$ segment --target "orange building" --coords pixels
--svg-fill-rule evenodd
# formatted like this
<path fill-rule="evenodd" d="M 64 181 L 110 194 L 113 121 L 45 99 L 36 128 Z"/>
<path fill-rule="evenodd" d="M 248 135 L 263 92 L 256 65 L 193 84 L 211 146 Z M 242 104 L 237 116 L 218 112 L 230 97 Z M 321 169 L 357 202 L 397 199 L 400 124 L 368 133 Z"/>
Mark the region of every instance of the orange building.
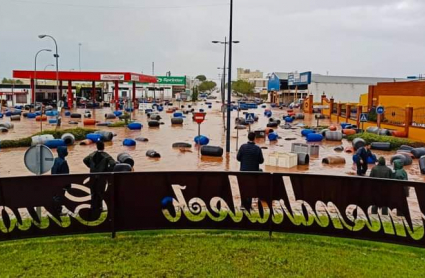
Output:
<path fill-rule="evenodd" d="M 368 99 L 368 107 L 372 107 L 376 106 L 381 105 L 388 107 L 394 106 L 403 107 L 408 105 L 412 107 L 425 107 L 425 81 L 408 81 L 406 82 L 401 82 L 379 83 L 373 86 L 369 86 Z"/>
<path fill-rule="evenodd" d="M 384 82 L 369 86 L 368 94 L 361 95 L 358 103 L 342 103 L 337 99 L 332 99 L 328 100 L 326 97 L 322 96 L 322 103 L 327 108 L 322 110 L 322 114 L 329 117 L 332 122 L 346 122 L 360 126 L 360 119 L 361 113 L 369 113 L 369 120 L 375 119 L 364 124 L 365 128 L 372 126 L 379 126 L 386 129 L 397 131 L 397 136 L 402 137 L 406 137 L 412 140 L 425 142 L 425 81 L 417 80 L 413 81 Z M 383 106 L 385 111 L 383 115 L 377 117 L 373 109 L 378 106 Z M 305 107 L 305 112 L 308 113 L 308 109 L 312 107 Z M 313 105 L 311 102 L 309 106 Z"/>

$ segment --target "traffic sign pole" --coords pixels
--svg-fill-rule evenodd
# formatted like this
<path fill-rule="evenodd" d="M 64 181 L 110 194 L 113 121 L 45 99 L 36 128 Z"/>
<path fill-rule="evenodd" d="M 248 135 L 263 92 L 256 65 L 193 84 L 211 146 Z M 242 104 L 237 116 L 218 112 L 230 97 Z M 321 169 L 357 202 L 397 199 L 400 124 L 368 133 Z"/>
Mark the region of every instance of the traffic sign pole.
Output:
<path fill-rule="evenodd" d="M 377 117 L 377 124 L 380 129 L 380 127 L 382 118 L 382 114 L 384 114 L 385 110 L 383 106 L 379 105 L 376 109 Z"/>
<path fill-rule="evenodd" d="M 249 126 L 249 132 L 251 132 L 251 124 L 253 124 L 255 120 L 255 116 L 254 113 L 246 113 L 245 118 L 246 116 L 245 122 L 246 120 L 246 124 L 247 122 Z"/>
<path fill-rule="evenodd" d="M 360 117 L 360 121 L 362 124 L 362 130 L 364 130 L 364 123 L 368 121 L 368 117 L 366 113 L 361 113 Z"/>
<path fill-rule="evenodd" d="M 236 151 L 238 151 L 238 143 L 239 133 L 239 129 L 237 129 L 236 144 Z M 238 106 L 237 113 L 237 118 L 239 118 L 239 114 L 240 110 Z"/>
<path fill-rule="evenodd" d="M 194 119 L 196 123 L 197 121 L 198 125 L 198 140 L 201 140 L 199 139 L 200 135 L 200 130 L 202 122 L 205 120 L 205 115 L 207 114 L 199 112 L 194 114 Z"/>

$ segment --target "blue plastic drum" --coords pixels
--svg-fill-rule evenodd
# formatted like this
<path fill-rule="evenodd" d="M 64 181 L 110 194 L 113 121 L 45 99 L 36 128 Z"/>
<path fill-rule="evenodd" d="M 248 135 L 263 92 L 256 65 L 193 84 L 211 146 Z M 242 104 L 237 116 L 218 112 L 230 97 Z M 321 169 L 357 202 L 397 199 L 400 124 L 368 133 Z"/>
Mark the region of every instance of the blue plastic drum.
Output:
<path fill-rule="evenodd" d="M 126 138 L 125 140 L 124 138 L 123 145 L 126 146 L 136 146 L 136 141 L 132 139 Z"/>
<path fill-rule="evenodd" d="M 131 130 L 141 130 L 143 126 L 141 123 L 129 123 L 127 127 Z"/>
<path fill-rule="evenodd" d="M 60 146 L 66 146 L 65 142 L 63 141 L 65 140 L 59 139 L 52 139 L 54 140 L 49 140 L 44 143 L 44 145 L 50 148 L 56 148 Z"/>
<path fill-rule="evenodd" d="M 207 145 L 209 142 L 209 138 L 206 137 L 206 136 L 200 135 L 202 136 L 196 136 L 194 139 L 195 143 L 199 145 Z"/>
<path fill-rule="evenodd" d="M 102 135 L 100 134 L 91 133 L 86 135 L 86 139 L 88 139 L 94 142 L 101 141 L 102 139 Z"/>
<path fill-rule="evenodd" d="M 323 135 L 314 133 L 310 133 L 306 136 L 307 138 L 307 142 L 320 142 L 324 139 Z"/>
<path fill-rule="evenodd" d="M 287 117 L 284 119 L 286 123 L 291 123 L 295 120 L 291 117 Z"/>
<path fill-rule="evenodd" d="M 269 141 L 277 141 L 278 139 L 278 134 L 274 132 L 273 133 L 269 133 L 268 136 Z"/>
<path fill-rule="evenodd" d="M 315 133 L 315 131 L 310 129 L 305 129 L 301 131 L 301 135 L 305 137 L 309 134 L 314 133 Z"/>

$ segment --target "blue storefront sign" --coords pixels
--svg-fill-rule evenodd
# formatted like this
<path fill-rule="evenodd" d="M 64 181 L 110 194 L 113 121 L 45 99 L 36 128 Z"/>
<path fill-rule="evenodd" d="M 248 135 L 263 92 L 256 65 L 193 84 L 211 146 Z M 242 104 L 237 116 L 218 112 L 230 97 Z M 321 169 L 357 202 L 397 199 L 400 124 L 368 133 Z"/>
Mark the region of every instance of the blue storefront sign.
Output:
<path fill-rule="evenodd" d="M 291 86 L 295 86 L 306 85 L 311 84 L 311 72 L 305 72 L 303 73 L 292 73 L 288 75 L 288 85 Z"/>

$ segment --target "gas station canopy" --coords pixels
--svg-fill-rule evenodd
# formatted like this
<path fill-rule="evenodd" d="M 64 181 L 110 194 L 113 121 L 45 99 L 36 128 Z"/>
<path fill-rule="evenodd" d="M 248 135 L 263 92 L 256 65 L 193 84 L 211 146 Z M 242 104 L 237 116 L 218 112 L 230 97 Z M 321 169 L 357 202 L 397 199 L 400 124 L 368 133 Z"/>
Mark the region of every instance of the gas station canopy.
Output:
<path fill-rule="evenodd" d="M 96 90 L 95 85 L 96 82 L 114 82 L 115 84 L 113 99 L 116 105 L 117 110 L 119 106 L 118 88 L 120 82 L 133 82 L 133 86 L 132 99 L 134 103 L 136 100 L 136 82 L 145 83 L 157 83 L 157 78 L 153 76 L 127 72 L 92 72 L 70 71 L 37 71 L 15 70 L 13 72 L 13 78 L 20 79 L 31 79 L 31 103 L 35 102 L 35 80 L 58 80 L 60 84 L 58 88 L 62 88 L 62 82 L 65 81 L 68 83 L 67 98 L 68 107 L 72 107 L 74 99 L 74 96 L 72 92 L 72 82 L 80 81 L 85 82 L 89 81 L 92 82 L 92 91 L 93 101 L 95 98 L 95 94 Z M 59 99 L 61 95 L 61 89 L 57 90 L 57 98 Z"/>
<path fill-rule="evenodd" d="M 103 82 L 114 81 L 123 82 L 132 81 L 146 83 L 157 83 L 157 77 L 142 74 L 126 72 L 92 72 L 70 71 L 58 71 L 58 79 L 61 81 L 82 81 Z M 39 71 L 13 70 L 13 78 L 20 79 L 35 79 L 44 80 L 57 80 L 56 71 Z"/>

